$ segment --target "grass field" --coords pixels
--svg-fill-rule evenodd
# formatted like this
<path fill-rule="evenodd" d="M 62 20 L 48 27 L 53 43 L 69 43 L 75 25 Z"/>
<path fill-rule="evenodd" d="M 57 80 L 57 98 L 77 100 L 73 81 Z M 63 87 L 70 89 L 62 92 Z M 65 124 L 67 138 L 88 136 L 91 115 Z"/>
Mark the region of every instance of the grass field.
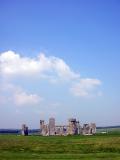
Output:
<path fill-rule="evenodd" d="M 105 135 L 85 136 L 65 136 L 67 137 L 59 136 L 53 136 L 48 137 L 36 136 L 27 136 L 29 137 L 10 135 L 0 135 L 0 160 L 42 160 L 46 159 L 53 160 L 51 159 L 57 160 L 58 159 L 67 160 L 65 159 L 77 160 L 81 159 L 82 160 L 120 160 L 120 134 L 111 134 L 109 135 Z"/>

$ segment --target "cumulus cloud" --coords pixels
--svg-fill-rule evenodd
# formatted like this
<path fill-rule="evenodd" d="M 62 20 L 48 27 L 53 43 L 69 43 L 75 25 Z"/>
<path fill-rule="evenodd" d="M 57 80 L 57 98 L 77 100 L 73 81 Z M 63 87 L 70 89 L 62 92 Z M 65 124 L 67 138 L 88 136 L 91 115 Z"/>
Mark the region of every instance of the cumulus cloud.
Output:
<path fill-rule="evenodd" d="M 96 88 L 101 85 L 101 81 L 97 79 L 93 79 L 87 78 L 85 79 L 80 79 L 79 82 L 74 83 L 70 90 L 72 91 L 70 92 L 74 93 L 72 94 L 76 96 L 85 97 L 91 95 L 95 95 L 96 93 Z"/>
<path fill-rule="evenodd" d="M 32 106 L 40 104 L 43 99 L 42 97 L 36 94 L 27 92 L 22 88 L 18 86 L 11 84 L 5 83 L 1 85 L 0 86 L 0 104 L 14 104 L 16 106 Z"/>
<path fill-rule="evenodd" d="M 96 92 L 97 88 L 97 87 L 101 85 L 101 81 L 97 79 L 88 78 L 84 78 L 80 77 L 80 74 L 72 70 L 70 66 L 66 64 L 64 60 L 60 58 L 52 56 L 46 56 L 42 53 L 37 56 L 38 57 L 32 58 L 28 57 L 24 57 L 19 54 L 12 51 L 8 51 L 0 54 L 0 76 L 2 77 L 6 77 L 7 75 L 7 79 L 10 77 L 14 78 L 19 76 L 19 80 L 20 79 L 27 76 L 32 77 L 44 78 L 49 81 L 53 83 L 57 82 L 62 79 L 64 83 L 65 80 L 69 80 L 69 85 L 71 85 L 70 90 L 73 94 L 75 96 L 85 97 L 91 95 L 100 93 L 101 92 Z M 22 105 L 27 104 L 27 102 L 37 104 L 38 102 L 39 97 L 35 94 L 28 94 L 19 88 L 17 88 L 17 91 L 15 95 L 14 96 L 15 104 Z M 13 86 L 9 85 L 9 89 L 12 88 L 12 90 L 16 90 Z"/>
<path fill-rule="evenodd" d="M 20 106 L 29 106 L 34 105 L 32 106 L 39 104 L 41 102 L 42 98 L 39 96 L 35 94 L 28 94 L 24 92 L 20 92 L 22 93 L 17 93 L 13 96 L 13 100 L 15 104 L 15 105 Z"/>
<path fill-rule="evenodd" d="M 16 53 L 12 51 L 6 51 L 8 52 L 1 53 L 0 56 L 0 73 L 3 75 L 11 76 L 15 75 L 19 75 L 26 76 L 26 75 L 33 76 L 33 75 L 50 78 L 55 78 L 57 77 L 63 79 L 72 79 L 80 77 L 80 75 L 72 71 L 68 65 L 61 59 L 53 56 L 47 57 L 42 53 L 37 57 L 35 58 L 23 57 Z"/>

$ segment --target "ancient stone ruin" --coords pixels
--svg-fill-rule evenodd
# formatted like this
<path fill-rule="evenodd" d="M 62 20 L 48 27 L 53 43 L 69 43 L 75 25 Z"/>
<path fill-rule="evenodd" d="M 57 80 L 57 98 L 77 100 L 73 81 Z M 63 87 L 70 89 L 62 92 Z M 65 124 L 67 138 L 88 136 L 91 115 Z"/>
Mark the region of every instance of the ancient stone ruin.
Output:
<path fill-rule="evenodd" d="M 80 125 L 79 121 L 78 121 L 74 118 L 69 119 L 68 121 L 68 125 L 56 125 L 55 122 L 55 118 L 51 118 L 50 117 L 48 125 L 47 123 L 46 125 L 44 120 L 40 120 L 40 135 L 45 136 L 63 135 L 65 136 L 68 135 L 80 135 L 78 134 L 87 135 L 92 135 L 96 133 L 96 124 L 94 123 L 87 124 L 83 124 L 83 126 Z M 22 129 L 21 131 L 22 135 L 27 136 L 28 134 L 28 127 L 24 124 L 22 125 Z"/>
<path fill-rule="evenodd" d="M 69 119 L 68 121 L 68 125 L 55 125 L 55 120 L 54 118 L 50 118 L 49 120 L 49 124 L 45 124 L 44 120 L 40 120 L 40 134 L 44 136 L 57 135 L 76 135 L 80 134 L 87 135 L 92 135 L 96 133 L 96 124 L 94 123 L 88 124 L 84 124 L 83 127 L 80 125 L 79 121 L 78 121 L 74 118 Z"/>

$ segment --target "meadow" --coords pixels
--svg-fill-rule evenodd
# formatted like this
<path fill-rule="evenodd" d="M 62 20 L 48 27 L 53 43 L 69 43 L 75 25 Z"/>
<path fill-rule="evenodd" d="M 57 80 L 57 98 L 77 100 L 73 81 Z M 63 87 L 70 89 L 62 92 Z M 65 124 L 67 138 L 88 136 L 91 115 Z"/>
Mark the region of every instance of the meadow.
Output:
<path fill-rule="evenodd" d="M 102 135 L 101 134 L 90 136 L 50 136 L 48 137 L 36 136 L 6 135 L 0 135 L 0 160 L 42 160 L 46 159 L 53 160 L 65 160 L 69 159 L 74 160 L 80 160 L 78 159 L 85 160 L 120 160 L 120 134 L 114 134 L 116 133 L 112 134 L 108 134 Z"/>

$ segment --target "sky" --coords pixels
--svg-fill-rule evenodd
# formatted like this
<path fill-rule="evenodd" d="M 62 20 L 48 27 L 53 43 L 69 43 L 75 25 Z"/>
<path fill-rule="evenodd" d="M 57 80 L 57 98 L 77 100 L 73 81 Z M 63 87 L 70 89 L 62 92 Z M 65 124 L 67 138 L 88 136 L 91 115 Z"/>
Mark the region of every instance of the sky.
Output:
<path fill-rule="evenodd" d="M 27 124 L 29 128 L 39 128 L 39 120 L 43 118 L 47 124 L 50 117 L 55 117 L 57 124 L 67 124 L 69 118 L 75 118 L 80 121 L 81 124 L 95 122 L 97 126 L 120 125 L 120 76 L 119 72 L 120 64 L 120 0 L 35 0 L 0 0 L 0 128 L 20 128 L 23 123 Z"/>

